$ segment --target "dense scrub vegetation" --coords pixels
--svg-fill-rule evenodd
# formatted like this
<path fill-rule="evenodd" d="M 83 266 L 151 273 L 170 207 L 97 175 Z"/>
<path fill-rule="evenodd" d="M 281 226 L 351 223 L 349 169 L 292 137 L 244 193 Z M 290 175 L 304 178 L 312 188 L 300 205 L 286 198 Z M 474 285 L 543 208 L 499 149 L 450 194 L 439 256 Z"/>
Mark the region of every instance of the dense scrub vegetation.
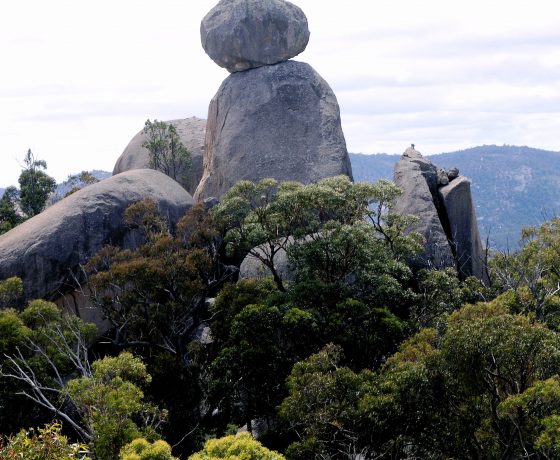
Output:
<path fill-rule="evenodd" d="M 420 237 L 405 230 L 416 218 L 393 214 L 392 204 L 400 192 L 391 182 L 353 183 L 339 176 L 306 186 L 269 180 L 238 183 L 215 208 L 193 207 L 171 232 L 152 201 L 137 202 L 127 210 L 125 220 L 145 242 L 135 251 L 106 246 L 85 265 L 92 300 L 106 318 L 104 334 L 49 302 L 36 300 L 17 310 L 23 283 L 16 278 L 0 281 L 0 430 L 4 435 L 0 448 L 2 458 L 174 459 L 243 459 L 510 458 L 559 458 L 560 448 L 560 219 L 523 232 L 524 247 L 516 253 L 497 253 L 489 262 L 490 286 L 471 278 L 461 281 L 452 269 L 411 271 L 407 262 L 422 250 Z M 237 280 L 238 267 L 248 253 L 270 277 Z M 33 456 L 38 444 L 43 446 L 42 457 Z"/>

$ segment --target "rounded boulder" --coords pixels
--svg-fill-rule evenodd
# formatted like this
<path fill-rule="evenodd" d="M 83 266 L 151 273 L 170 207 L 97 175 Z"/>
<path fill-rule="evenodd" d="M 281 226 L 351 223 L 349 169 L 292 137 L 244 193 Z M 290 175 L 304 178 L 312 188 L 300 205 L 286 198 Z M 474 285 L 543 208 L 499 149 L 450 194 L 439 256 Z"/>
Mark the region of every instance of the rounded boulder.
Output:
<path fill-rule="evenodd" d="M 203 48 L 215 63 L 232 73 L 285 61 L 305 51 L 310 35 L 306 16 L 300 8 L 289 2 L 282 0 L 221 0 L 201 21 L 201 39 Z"/>
<path fill-rule="evenodd" d="M 148 169 L 139 169 L 125 172 L 86 187 L 63 199 L 0 237 L 0 279 L 17 276 L 23 280 L 25 299 L 43 298 L 50 299 L 56 298 L 75 287 L 74 281 L 81 278 L 80 266 L 106 244 L 133 249 L 141 243 L 130 228 L 123 221 L 125 211 L 131 204 L 144 199 L 152 199 L 162 214 L 166 216 L 171 225 L 175 224 L 194 203 L 192 196 L 176 182 L 161 172 Z"/>
<path fill-rule="evenodd" d="M 173 120 L 164 122 L 174 126 L 182 142 L 189 151 L 191 155 L 191 164 L 180 184 L 191 194 L 193 194 L 202 176 L 203 168 L 203 152 L 206 124 L 206 120 L 195 117 Z M 146 136 L 142 130 L 134 136 L 118 159 L 113 170 L 113 176 L 129 170 L 150 168 L 150 159 L 148 150 L 143 145 L 146 140 Z"/>

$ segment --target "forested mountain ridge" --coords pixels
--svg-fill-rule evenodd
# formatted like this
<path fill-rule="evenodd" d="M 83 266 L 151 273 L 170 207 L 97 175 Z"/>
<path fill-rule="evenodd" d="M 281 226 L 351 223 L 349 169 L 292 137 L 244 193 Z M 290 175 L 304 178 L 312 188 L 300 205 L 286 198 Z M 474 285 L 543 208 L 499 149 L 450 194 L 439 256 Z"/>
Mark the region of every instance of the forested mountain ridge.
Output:
<path fill-rule="evenodd" d="M 428 158 L 437 165 L 444 168 L 457 167 L 463 175 L 471 179 L 471 186 L 480 228 L 483 237 L 489 236 L 491 246 L 500 249 L 517 247 L 519 239 L 520 230 L 524 227 L 537 225 L 559 213 L 560 209 L 560 153 L 527 147 L 485 145 L 454 152 L 432 155 Z M 383 154 L 376 155 L 350 154 L 355 181 L 375 181 L 381 178 L 392 179 L 394 165 L 400 156 Z"/>

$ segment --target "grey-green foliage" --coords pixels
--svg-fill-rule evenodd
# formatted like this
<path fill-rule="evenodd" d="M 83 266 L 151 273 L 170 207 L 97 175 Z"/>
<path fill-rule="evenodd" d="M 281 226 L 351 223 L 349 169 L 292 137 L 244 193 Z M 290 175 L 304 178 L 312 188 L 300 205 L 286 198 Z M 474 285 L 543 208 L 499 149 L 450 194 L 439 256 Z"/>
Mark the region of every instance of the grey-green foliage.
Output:
<path fill-rule="evenodd" d="M 28 217 L 32 217 L 38 214 L 44 210 L 49 196 L 56 188 L 56 180 L 45 173 L 47 166 L 46 161 L 36 159 L 31 150 L 29 149 L 25 157 L 24 162 L 25 166 L 18 180 L 20 185 L 19 200 L 19 204 L 24 214 Z"/>
<path fill-rule="evenodd" d="M 144 132 L 146 139 L 142 146 L 148 150 L 150 159 L 150 167 L 164 173 L 176 181 L 180 181 L 184 176 L 191 164 L 191 154 L 182 142 L 175 127 L 171 124 L 156 120 L 152 122 L 148 119 L 145 123 Z"/>
<path fill-rule="evenodd" d="M 11 307 L 15 306 L 16 301 L 23 293 L 23 283 L 21 279 L 17 277 L 12 277 L 7 279 L 0 281 L 0 308 L 5 307 Z"/>
<path fill-rule="evenodd" d="M 415 219 L 410 216 L 401 216 L 393 213 L 393 203 L 401 191 L 390 181 L 380 181 L 374 184 L 366 183 L 353 183 L 345 176 L 337 176 L 307 185 L 294 182 L 279 183 L 272 179 L 265 179 L 258 182 L 240 181 L 229 191 L 214 212 L 217 223 L 222 226 L 231 253 L 243 255 L 248 253 L 257 258 L 270 270 L 279 288 L 284 289 L 283 283 L 275 267 L 275 258 L 281 250 L 286 250 L 300 277 L 315 279 L 325 282 L 345 282 L 357 277 L 364 281 L 375 272 L 375 265 L 385 264 L 394 274 L 409 270 L 404 265 L 405 260 L 420 249 L 418 235 L 405 235 L 404 231 Z"/>
<path fill-rule="evenodd" d="M 97 459 L 102 460 L 112 460 L 117 458 L 122 447 L 143 434 L 153 434 L 151 423 L 160 423 L 166 415 L 154 406 L 145 402 L 142 387 L 151 382 L 151 377 L 142 361 L 128 352 L 122 352 L 116 357 L 106 357 L 92 363 L 92 371 L 90 375 L 68 381 L 64 391 L 81 416 L 84 429 L 89 435 L 89 444 Z"/>
<path fill-rule="evenodd" d="M 426 458 L 483 459 L 558 458 L 560 444 L 558 411 L 560 407 L 560 337 L 529 315 L 511 314 L 499 299 L 492 302 L 465 306 L 449 316 L 447 326 L 440 331 L 426 327 L 402 343 L 397 353 L 387 359 L 382 367 L 373 373 L 366 370 L 358 373 L 341 365 L 339 349 L 329 344 L 319 353 L 295 365 L 287 381 L 289 394 L 280 406 L 280 415 L 295 431 L 298 441 L 287 449 L 289 459 L 338 458 L 341 451 L 347 454 L 343 458 L 356 458 L 357 453 L 366 458 Z"/>
<path fill-rule="evenodd" d="M 18 212 L 19 191 L 13 186 L 9 186 L 4 192 L 4 193 L 0 199 L 0 234 L 3 234 L 19 224 L 24 219 Z"/>
<path fill-rule="evenodd" d="M 79 174 L 69 175 L 67 179 L 62 185 L 69 189 L 65 192 L 64 197 L 66 197 L 86 186 L 99 182 L 99 180 L 92 172 L 83 170 Z"/>

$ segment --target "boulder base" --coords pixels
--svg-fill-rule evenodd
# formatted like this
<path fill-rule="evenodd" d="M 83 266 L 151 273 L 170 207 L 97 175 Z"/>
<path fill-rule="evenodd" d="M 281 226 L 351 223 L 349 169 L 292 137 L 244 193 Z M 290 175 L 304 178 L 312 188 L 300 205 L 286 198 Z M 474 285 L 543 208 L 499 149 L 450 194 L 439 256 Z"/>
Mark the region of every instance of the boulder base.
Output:
<path fill-rule="evenodd" d="M 352 177 L 351 167 L 341 126 L 339 108 L 336 98 L 330 87 L 308 64 L 292 61 L 233 74 L 226 79 L 210 103 L 204 153 L 204 174 L 194 196 L 198 200 L 213 196 L 220 198 L 239 180 L 245 179 L 254 181 L 270 177 L 281 181 L 292 180 L 308 183 L 317 181 L 324 178 L 343 174 Z"/>
<path fill-rule="evenodd" d="M 243 260 L 240 266 L 239 273 L 239 278 L 244 279 L 250 278 L 257 279 L 262 279 L 272 277 L 272 274 L 269 268 L 264 265 L 259 259 L 249 254 Z M 275 256 L 274 261 L 275 268 L 278 274 L 283 281 L 293 282 L 295 279 L 295 273 L 290 266 L 287 253 L 284 249 L 280 249 Z M 255 250 L 264 254 L 264 250 L 257 248 Z"/>

